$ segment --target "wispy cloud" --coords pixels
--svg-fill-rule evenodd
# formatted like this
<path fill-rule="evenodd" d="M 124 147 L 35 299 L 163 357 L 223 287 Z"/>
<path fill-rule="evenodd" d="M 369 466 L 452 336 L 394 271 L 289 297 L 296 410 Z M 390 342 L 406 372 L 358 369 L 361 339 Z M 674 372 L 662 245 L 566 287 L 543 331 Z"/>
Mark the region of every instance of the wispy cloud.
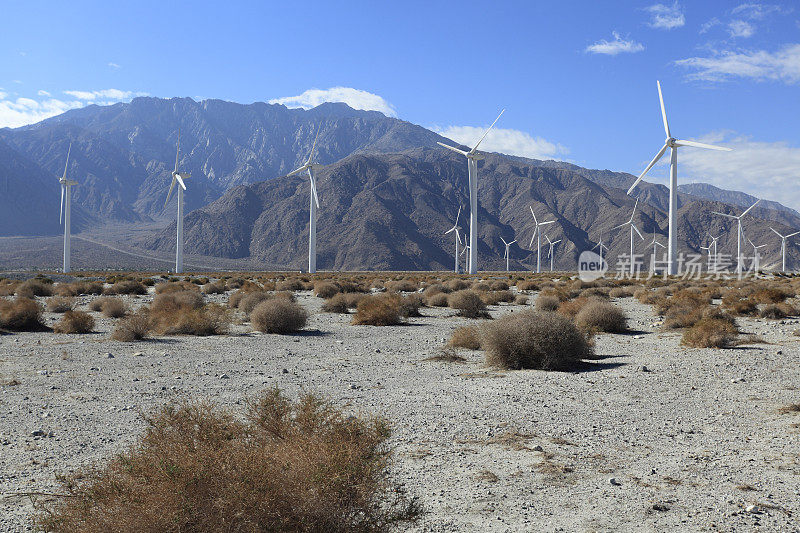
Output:
<path fill-rule="evenodd" d="M 106 65 L 109 67 L 114 69 L 118 69 L 122 67 L 118 64 L 113 62 L 110 62 Z"/>
<path fill-rule="evenodd" d="M 335 87 L 327 89 L 310 89 L 297 96 L 291 96 L 272 99 L 268 103 L 281 104 L 291 108 L 298 108 L 309 109 L 327 102 L 335 102 L 344 103 L 354 109 L 361 110 L 373 110 L 381 112 L 388 116 L 397 117 L 396 110 L 388 101 L 378 95 L 365 91 L 348 87 Z"/>
<path fill-rule="evenodd" d="M 480 149 L 485 151 L 496 152 L 536 159 L 553 159 L 569 153 L 568 149 L 560 144 L 549 141 L 540 137 L 535 137 L 526 132 L 513 129 L 493 128 L 481 144 Z M 473 146 L 486 131 L 486 127 L 466 126 L 448 126 L 443 128 L 434 126 L 432 130 L 460 144 Z"/>
<path fill-rule="evenodd" d="M 42 90 L 37 91 L 37 95 L 44 98 L 37 99 L 22 97 L 11 99 L 7 93 L 0 88 L 0 127 L 17 127 L 38 122 L 45 119 L 58 115 L 72 109 L 80 108 L 92 103 L 104 105 L 130 100 L 132 97 L 147 94 L 138 92 L 110 89 L 91 91 L 63 91 L 73 99 L 63 99 L 53 98 L 49 92 Z"/>
<path fill-rule="evenodd" d="M 790 44 L 775 52 L 770 52 L 762 50 L 750 51 L 725 51 L 719 52 L 709 57 L 695 57 L 678 60 L 676 64 L 691 70 L 690 78 L 708 81 L 723 81 L 733 78 L 747 78 L 759 81 L 779 81 L 789 84 L 794 84 L 800 82 L 800 44 Z"/>
<path fill-rule="evenodd" d="M 649 25 L 654 28 L 669 30 L 680 27 L 685 26 L 685 17 L 681 7 L 676 1 L 673 5 L 655 4 L 644 9 L 651 14 L 651 18 Z"/>
<path fill-rule="evenodd" d="M 632 53 L 639 52 L 644 50 L 644 45 L 633 40 L 626 40 L 621 37 L 618 32 L 612 32 L 613 40 L 600 40 L 588 46 L 585 51 L 590 53 L 610 55 L 616 55 L 622 53 Z"/>
<path fill-rule="evenodd" d="M 683 182 L 707 182 L 723 188 L 743 191 L 755 196 L 778 201 L 796 209 L 800 209 L 800 190 L 796 186 L 800 178 L 800 146 L 793 146 L 786 142 L 762 142 L 731 132 L 717 132 L 701 137 L 698 141 L 724 145 L 732 148 L 733 152 L 721 152 L 699 149 L 681 149 L 681 171 Z"/>
<path fill-rule="evenodd" d="M 769 15 L 775 13 L 787 12 L 787 10 L 781 6 L 772 4 L 746 3 L 738 6 L 732 9 L 731 13 L 736 15 L 754 20 L 760 20 L 765 18 Z"/>
<path fill-rule="evenodd" d="M 755 27 L 748 22 L 741 20 L 732 20 L 728 25 L 728 30 L 731 37 L 736 38 L 747 38 L 752 36 L 755 32 Z"/>

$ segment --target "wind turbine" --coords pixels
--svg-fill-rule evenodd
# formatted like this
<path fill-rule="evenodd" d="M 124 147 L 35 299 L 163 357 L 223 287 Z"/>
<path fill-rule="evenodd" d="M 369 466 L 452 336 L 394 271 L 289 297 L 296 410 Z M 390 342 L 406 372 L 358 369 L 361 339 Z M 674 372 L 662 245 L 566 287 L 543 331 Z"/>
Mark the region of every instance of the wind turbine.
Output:
<path fill-rule="evenodd" d="M 438 144 L 448 149 L 463 155 L 467 158 L 468 166 L 470 201 L 470 210 L 469 261 L 468 274 L 477 274 L 477 231 L 478 227 L 477 216 L 478 212 L 477 185 L 477 166 L 479 160 L 484 159 L 483 155 L 477 152 L 478 147 L 505 111 L 504 108 L 496 119 L 472 149 L 468 152 L 440 142 Z"/>
<path fill-rule="evenodd" d="M 630 271 L 631 275 L 635 275 L 634 247 L 634 231 L 638 234 L 641 239 L 644 240 L 643 236 L 633 222 L 633 217 L 634 219 L 636 209 L 638 205 L 638 197 L 631 215 L 630 219 L 626 222 L 611 229 L 613 230 L 621 228 L 627 225 L 631 226 L 630 227 Z"/>
<path fill-rule="evenodd" d="M 549 245 L 549 249 L 548 256 L 550 259 L 550 271 L 552 272 L 553 270 L 554 248 L 557 243 L 561 242 L 561 238 L 555 241 L 551 241 L 547 235 L 545 236 L 547 240 Z"/>
<path fill-rule="evenodd" d="M 717 246 L 717 242 L 720 236 L 714 237 L 709 231 L 708 235 L 712 241 L 709 247 L 713 246 L 713 257 L 714 273 L 718 273 L 718 263 Z"/>
<path fill-rule="evenodd" d="M 541 272 L 540 267 L 540 257 L 541 237 L 541 233 L 539 230 L 540 226 L 551 224 L 555 222 L 555 220 L 546 221 L 541 223 L 539 223 L 537 219 L 533 210 L 532 206 L 529 206 L 532 215 L 534 219 L 535 224 L 535 228 L 531 240 L 529 244 L 529 249 L 532 244 L 535 237 L 537 240 L 537 268 L 536 272 L 539 273 Z"/>
<path fill-rule="evenodd" d="M 784 236 L 772 228 L 770 227 L 771 230 L 781 238 L 781 245 L 782 267 L 782 272 L 786 272 L 786 239 L 787 239 L 800 233 L 800 231 L 789 234 Z"/>
<path fill-rule="evenodd" d="M 70 272 L 71 248 L 71 188 L 79 183 L 73 180 L 67 180 L 67 173 L 71 149 L 71 144 L 70 142 L 67 158 L 63 175 L 59 180 L 61 187 L 61 197 L 59 222 L 61 223 L 63 218 L 64 230 L 63 259 L 62 272 L 66 273 Z"/>
<path fill-rule="evenodd" d="M 741 241 L 743 233 L 741 222 L 742 217 L 743 217 L 760 202 L 759 198 L 755 203 L 745 210 L 741 215 L 737 216 L 714 211 L 711 213 L 737 220 L 737 273 L 739 277 L 741 277 L 742 271 Z"/>
<path fill-rule="evenodd" d="M 671 149 L 669 195 L 669 214 L 667 271 L 668 275 L 676 274 L 677 234 L 677 181 L 678 147 L 687 146 L 724 151 L 731 151 L 731 149 L 687 140 L 678 140 L 672 137 L 668 123 L 661 88 L 660 81 L 657 81 L 660 105 L 664 128 L 667 137 L 663 146 L 633 184 L 628 191 L 629 195 L 647 173 L 661 158 L 669 147 Z"/>
<path fill-rule="evenodd" d="M 656 239 L 656 234 L 654 230 L 653 237 L 653 241 L 647 245 L 649 246 L 653 246 L 653 250 L 651 264 L 651 272 L 655 275 L 656 252 L 658 246 L 663 247 L 661 248 L 666 248 L 666 246 L 660 243 Z"/>
<path fill-rule="evenodd" d="M 180 148 L 180 128 L 178 131 L 176 156 L 174 169 L 172 172 L 172 181 L 164 206 L 166 207 L 176 183 L 179 185 L 177 195 L 178 200 L 177 221 L 176 255 L 175 272 L 177 274 L 183 272 L 183 233 L 184 193 L 186 186 L 183 180 L 189 178 L 191 175 L 185 172 L 179 172 L 178 167 Z"/>
<path fill-rule="evenodd" d="M 601 262 L 603 259 L 603 249 L 605 248 L 606 251 L 608 251 L 608 247 L 604 245 L 602 240 L 602 236 L 600 236 L 599 242 L 593 247 L 590 249 L 593 250 L 597 248 L 599 250 L 599 254 L 601 258 Z"/>
<path fill-rule="evenodd" d="M 506 260 L 506 270 L 508 273 L 509 269 L 510 254 L 509 251 L 510 245 L 518 241 L 516 239 L 510 242 L 506 242 L 502 237 L 500 237 L 503 242 L 505 246 L 505 253 L 504 257 Z"/>
<path fill-rule="evenodd" d="M 711 251 L 712 245 L 712 244 L 707 245 L 709 246 L 700 246 L 699 249 L 707 251 L 708 256 L 707 261 L 707 270 L 711 271 L 712 257 Z"/>
<path fill-rule="evenodd" d="M 291 172 L 287 176 L 292 176 L 306 170 L 310 180 L 310 207 L 309 230 L 308 267 L 308 272 L 312 274 L 317 272 L 316 265 L 316 233 L 317 211 L 319 204 L 315 179 L 314 176 L 314 171 L 322 167 L 322 165 L 312 163 L 315 147 L 321 127 L 320 123 L 309 156 L 305 164 Z"/>
<path fill-rule="evenodd" d="M 467 254 L 467 257 L 466 259 L 468 262 L 469 258 L 470 248 L 471 248 L 469 244 L 466 244 L 463 249 L 461 253 L 461 255 Z M 465 263 L 465 271 L 468 266 L 468 263 Z M 466 243 L 466 238 L 465 241 Z"/>
<path fill-rule="evenodd" d="M 757 246 L 753 243 L 754 242 L 747 237 L 748 242 L 750 243 L 754 250 L 754 277 L 758 277 L 759 269 L 759 263 L 760 265 L 758 250 L 759 249 L 766 246 L 766 244 L 764 244 Z"/>
<path fill-rule="evenodd" d="M 455 231 L 455 273 L 458 274 L 459 272 L 459 247 L 461 243 L 461 239 L 459 233 L 458 221 L 460 216 L 461 207 L 460 205 L 455 222 L 454 226 L 444 233 L 445 235 Z"/>

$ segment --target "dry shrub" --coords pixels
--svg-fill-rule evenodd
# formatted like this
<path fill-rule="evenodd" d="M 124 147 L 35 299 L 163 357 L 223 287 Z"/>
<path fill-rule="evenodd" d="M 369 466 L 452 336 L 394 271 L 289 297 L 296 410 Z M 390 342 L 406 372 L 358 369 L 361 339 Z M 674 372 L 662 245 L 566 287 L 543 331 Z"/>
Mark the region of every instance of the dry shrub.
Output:
<path fill-rule="evenodd" d="M 151 321 L 146 308 L 144 308 L 118 321 L 111 337 L 112 339 L 125 342 L 131 342 L 145 339 L 149 335 L 151 328 Z"/>
<path fill-rule="evenodd" d="M 155 296 L 151 305 L 151 309 L 154 314 L 163 312 L 168 313 L 181 308 L 188 309 L 197 309 L 203 306 L 203 298 L 200 293 L 192 291 L 183 291 L 179 292 L 170 292 L 159 294 Z"/>
<path fill-rule="evenodd" d="M 562 315 L 569 318 L 574 318 L 580 311 L 590 300 L 584 297 L 579 297 L 572 300 L 565 301 L 560 304 L 558 308 L 557 312 Z"/>
<path fill-rule="evenodd" d="M 360 301 L 368 295 L 361 293 L 350 292 L 352 293 L 344 293 L 345 300 L 349 309 L 356 309 Z"/>
<path fill-rule="evenodd" d="M 480 281 L 476 281 L 471 285 L 470 289 L 474 291 L 482 292 L 483 291 L 489 291 L 490 289 L 490 285 L 484 282 Z"/>
<path fill-rule="evenodd" d="M 403 297 L 401 301 L 400 311 L 401 317 L 405 318 L 414 317 L 419 317 L 423 316 L 420 312 L 420 308 L 424 307 L 425 305 L 422 295 L 418 294 L 410 294 Z"/>
<path fill-rule="evenodd" d="M 509 284 L 504 281 L 497 280 L 490 283 L 490 290 L 495 291 L 505 291 L 509 289 Z"/>
<path fill-rule="evenodd" d="M 127 307 L 121 299 L 110 297 L 105 297 L 101 305 L 101 311 L 104 316 L 108 318 L 120 318 L 125 316 L 128 311 Z"/>
<path fill-rule="evenodd" d="M 620 298 L 630 297 L 634 296 L 635 288 L 634 286 L 624 286 L 622 287 L 616 287 L 610 290 L 608 294 L 608 297 L 617 299 Z"/>
<path fill-rule="evenodd" d="M 195 284 L 187 281 L 172 281 L 155 284 L 155 294 L 167 294 L 181 292 L 192 292 L 199 291 L 199 287 Z"/>
<path fill-rule="evenodd" d="M 273 298 L 272 294 L 264 291 L 248 292 L 240 301 L 238 307 L 244 314 L 249 316 L 258 304 L 269 299 Z"/>
<path fill-rule="evenodd" d="M 561 304 L 560 300 L 556 296 L 543 294 L 539 294 L 534 303 L 534 307 L 536 311 L 543 312 L 552 312 L 557 310 Z"/>
<path fill-rule="evenodd" d="M 584 290 L 579 295 L 586 298 L 596 298 L 606 300 L 610 299 L 609 298 L 610 289 L 606 287 L 591 287 Z"/>
<path fill-rule="evenodd" d="M 463 290 L 468 289 L 471 285 L 469 281 L 463 279 L 457 278 L 451 278 L 443 284 L 450 292 Z"/>
<path fill-rule="evenodd" d="M 749 297 L 745 298 L 740 298 L 733 296 L 729 297 L 727 296 L 723 298 L 722 303 L 723 307 L 729 312 L 738 316 L 755 316 L 758 312 L 758 306 L 755 300 Z"/>
<path fill-rule="evenodd" d="M 23 282 L 16 287 L 16 291 L 15 293 L 17 297 L 32 298 L 35 296 L 44 297 L 51 296 L 53 293 L 53 286 L 51 283 L 47 283 L 39 279 L 34 278 Z"/>
<path fill-rule="evenodd" d="M 119 281 L 104 289 L 102 294 L 109 295 L 120 295 L 124 294 L 133 295 L 142 295 L 147 294 L 147 289 L 145 285 L 140 282 L 131 280 L 127 280 L 123 281 Z"/>
<path fill-rule="evenodd" d="M 457 310 L 459 316 L 470 318 L 490 318 L 489 314 L 486 310 L 486 305 L 478 294 L 471 290 L 460 290 L 449 295 L 448 300 L 449 307 Z"/>
<path fill-rule="evenodd" d="M 42 308 L 40 304 L 29 298 L 22 298 L 18 297 L 12 301 L 2 299 L 0 302 L 0 329 L 4 329 L 16 331 L 41 331 L 47 329 L 42 322 Z"/>
<path fill-rule="evenodd" d="M 321 308 L 323 312 L 338 313 L 344 314 L 348 313 L 349 309 L 346 295 L 342 293 L 338 293 L 326 300 Z"/>
<path fill-rule="evenodd" d="M 226 292 L 225 283 L 221 280 L 218 281 L 204 284 L 201 288 L 202 294 L 223 294 Z"/>
<path fill-rule="evenodd" d="M 580 293 L 577 291 L 568 291 L 563 288 L 550 287 L 546 287 L 541 290 L 538 296 L 551 296 L 555 297 L 559 299 L 559 301 L 564 302 L 575 296 Z"/>
<path fill-rule="evenodd" d="M 209 304 L 199 308 L 193 308 L 185 307 L 167 311 L 156 312 L 151 310 L 151 322 L 158 333 L 166 335 L 191 335 L 200 336 L 223 335 L 228 331 L 230 320 L 225 308 L 216 304 Z"/>
<path fill-rule="evenodd" d="M 528 305 L 528 296 L 523 294 L 517 294 L 514 299 L 514 304 L 517 305 L 521 305 L 523 306 Z"/>
<path fill-rule="evenodd" d="M 761 310 L 759 316 L 763 318 L 774 319 L 781 319 L 790 316 L 794 316 L 797 314 L 797 310 L 791 305 L 785 302 L 765 305 Z"/>
<path fill-rule="evenodd" d="M 286 334 L 301 330 L 305 327 L 308 317 L 307 311 L 300 305 L 292 301 L 282 298 L 270 298 L 257 304 L 250 314 L 250 321 L 254 328 L 262 332 L 269 333 Z"/>
<path fill-rule="evenodd" d="M 55 333 L 78 334 L 83 334 L 92 332 L 95 325 L 95 321 L 93 317 L 87 313 L 82 311 L 75 311 L 69 310 L 64 313 L 61 320 L 54 325 L 53 329 Z"/>
<path fill-rule="evenodd" d="M 509 303 L 514 301 L 515 296 L 511 291 L 507 290 L 501 290 L 497 291 L 492 290 L 485 292 L 483 292 L 479 295 L 486 305 L 497 305 L 500 303 Z"/>
<path fill-rule="evenodd" d="M 416 292 L 419 287 L 418 283 L 411 280 L 404 279 L 402 280 L 392 281 L 386 282 L 385 287 L 387 291 L 398 292 Z"/>
<path fill-rule="evenodd" d="M 105 300 L 111 297 L 101 297 L 93 299 L 89 302 L 88 307 L 91 311 L 99 312 L 102 310 L 102 306 Z"/>
<path fill-rule="evenodd" d="M 685 304 L 670 307 L 666 312 L 664 316 L 664 323 L 663 325 L 665 329 L 674 329 L 690 327 L 702 318 L 705 307 L 696 306 Z"/>
<path fill-rule="evenodd" d="M 275 290 L 280 291 L 287 291 L 291 292 L 296 291 L 303 290 L 303 284 L 300 280 L 296 279 L 289 279 L 276 283 Z"/>
<path fill-rule="evenodd" d="M 685 330 L 682 340 L 683 345 L 700 348 L 724 348 L 729 347 L 735 344 L 738 334 L 738 329 L 727 320 L 719 318 L 703 318 L 697 322 L 691 327 Z"/>
<path fill-rule="evenodd" d="M 577 326 L 586 331 L 594 332 L 621 333 L 627 331 L 627 319 L 622 309 L 609 302 L 592 299 L 584 305 L 576 315 L 575 320 Z"/>
<path fill-rule="evenodd" d="M 437 292 L 431 295 L 426 295 L 426 302 L 428 306 L 433 307 L 448 307 L 448 295 L 443 292 Z"/>
<path fill-rule="evenodd" d="M 55 313 L 62 313 L 69 311 L 73 309 L 75 305 L 75 301 L 73 297 L 59 296 L 55 296 L 48 299 L 47 304 L 47 311 Z"/>
<path fill-rule="evenodd" d="M 481 343 L 486 352 L 486 364 L 509 369 L 536 369 L 553 370 L 568 369 L 575 366 L 581 359 L 593 357 L 593 347 L 588 337 L 570 320 L 556 313 L 548 312 L 539 313 L 532 310 L 527 310 L 507 315 L 499 319 L 485 324 L 482 330 Z"/>
<path fill-rule="evenodd" d="M 518 291 L 534 291 L 539 290 L 540 286 L 538 282 L 531 280 L 524 280 L 519 282 L 518 282 L 516 286 Z"/>
<path fill-rule="evenodd" d="M 448 288 L 441 284 L 438 283 L 429 285 L 424 289 L 423 294 L 426 298 L 431 297 L 437 294 L 446 293 L 452 292 Z"/>
<path fill-rule="evenodd" d="M 391 450 L 387 441 L 391 433 L 384 419 L 350 415 L 312 395 L 305 395 L 293 403 L 274 388 L 249 402 L 245 420 L 209 403 L 195 401 L 169 405 L 148 419 L 145 434 L 132 446 L 104 464 L 60 478 L 62 497 L 40 504 L 35 522 L 38 529 L 68 533 L 133 532 L 235 532 L 378 532 L 398 530 L 418 519 L 421 507 L 390 481 Z"/>
<path fill-rule="evenodd" d="M 0 279 L 0 297 L 5 296 L 10 296 L 14 295 L 18 286 L 22 283 L 16 280 L 6 279 Z"/>
<path fill-rule="evenodd" d="M 314 284 L 314 291 L 316 296 L 325 299 L 333 298 L 332 297 L 340 292 L 339 287 L 333 283 L 329 282 L 318 282 Z"/>
<path fill-rule="evenodd" d="M 352 321 L 352 325 L 363 325 L 386 326 L 399 324 L 401 321 L 401 311 L 402 301 L 401 296 L 395 293 L 386 293 L 374 295 L 366 296 L 359 301 L 356 312 Z"/>
<path fill-rule="evenodd" d="M 765 287 L 755 291 L 752 295 L 752 297 L 757 303 L 764 304 L 770 304 L 784 302 L 789 295 L 778 287 Z"/>
<path fill-rule="evenodd" d="M 247 292 L 241 290 L 237 290 L 229 296 L 227 304 L 229 308 L 233 309 L 238 308 L 242 300 L 247 293 Z"/>
<path fill-rule="evenodd" d="M 463 326 L 455 329 L 448 343 L 449 346 L 456 347 L 460 347 L 472 350 L 479 350 L 481 346 L 480 338 L 478 330 L 474 327 Z"/>

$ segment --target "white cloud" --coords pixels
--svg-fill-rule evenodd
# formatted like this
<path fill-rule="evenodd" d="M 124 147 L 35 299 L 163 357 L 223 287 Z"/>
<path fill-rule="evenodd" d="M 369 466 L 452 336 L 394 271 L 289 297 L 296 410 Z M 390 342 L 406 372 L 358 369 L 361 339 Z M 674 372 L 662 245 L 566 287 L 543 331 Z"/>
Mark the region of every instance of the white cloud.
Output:
<path fill-rule="evenodd" d="M 309 109 L 327 102 L 337 102 L 344 103 L 357 110 L 373 110 L 381 112 L 388 116 L 397 116 L 396 111 L 392 105 L 381 96 L 365 91 L 347 87 L 335 87 L 327 89 L 310 89 L 297 96 L 282 97 L 270 100 L 269 103 L 276 104 L 281 104 L 291 108 L 298 108 Z"/>
<path fill-rule="evenodd" d="M 39 100 L 23 97 L 9 99 L 7 93 L 0 89 L 0 127 L 17 127 L 38 122 L 65 112 L 69 110 L 83 107 L 91 103 L 106 105 L 129 100 L 134 96 L 146 95 L 143 93 L 113 89 L 91 91 L 63 91 L 74 99 L 69 100 L 53 99 L 48 91 L 40 90 L 37 95 L 44 98 Z"/>
<path fill-rule="evenodd" d="M 722 81 L 736 77 L 753 79 L 759 81 L 771 80 L 792 84 L 800 82 L 800 44 L 791 44 L 774 53 L 762 50 L 737 52 L 731 51 L 720 52 L 711 57 L 698 57 L 688 58 L 676 61 L 677 65 L 685 67 L 694 71 L 689 78 L 710 81 Z"/>
<path fill-rule="evenodd" d="M 634 53 L 644 50 L 644 46 L 640 43 L 630 40 L 625 40 L 616 32 L 611 32 L 615 40 L 610 41 L 606 40 L 601 40 L 589 46 L 584 51 L 597 54 L 615 55 L 622 53 Z"/>
<path fill-rule="evenodd" d="M 112 62 L 107 63 L 108 67 L 115 69 L 118 69 L 122 67 L 119 64 Z"/>
<path fill-rule="evenodd" d="M 569 152 L 567 148 L 559 144 L 548 141 L 540 137 L 534 137 L 526 132 L 513 129 L 493 128 L 480 145 L 482 151 L 496 152 L 536 159 L 553 159 L 560 155 L 565 155 Z M 456 142 L 471 147 L 479 140 L 486 130 L 486 127 L 464 126 L 448 126 L 443 128 L 435 127 L 430 128 L 435 132 Z"/>
<path fill-rule="evenodd" d="M 776 5 L 768 4 L 746 3 L 747 4 L 742 4 L 732 9 L 731 13 L 754 20 L 760 20 L 773 13 L 779 13 L 784 11 L 783 7 Z"/>
<path fill-rule="evenodd" d="M 701 25 L 700 34 L 703 34 L 707 32 L 712 28 L 723 23 L 716 16 L 705 23 Z"/>
<path fill-rule="evenodd" d="M 654 28 L 669 30 L 680 27 L 685 26 L 685 17 L 680 6 L 677 1 L 672 6 L 661 4 L 654 4 L 645 9 L 651 14 L 651 20 L 649 25 Z"/>
<path fill-rule="evenodd" d="M 697 182 L 705 182 L 730 190 L 738 190 L 766 199 L 778 201 L 792 208 L 800 209 L 800 189 L 796 186 L 800 179 L 800 146 L 793 146 L 786 142 L 766 142 L 756 141 L 733 132 L 715 132 L 696 140 L 703 142 L 726 146 L 733 149 L 732 153 L 692 148 L 682 148 L 680 154 L 680 179 L 682 183 Z"/>
<path fill-rule="evenodd" d="M 728 30 L 731 37 L 736 38 L 747 38 L 752 36 L 755 32 L 755 27 L 751 24 L 745 21 L 741 20 L 732 20 L 728 25 Z"/>

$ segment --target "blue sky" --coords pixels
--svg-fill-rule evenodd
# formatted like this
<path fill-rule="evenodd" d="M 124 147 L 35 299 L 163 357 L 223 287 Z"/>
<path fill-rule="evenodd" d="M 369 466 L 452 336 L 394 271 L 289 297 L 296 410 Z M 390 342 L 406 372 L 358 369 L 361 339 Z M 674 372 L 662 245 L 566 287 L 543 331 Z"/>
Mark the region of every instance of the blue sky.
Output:
<path fill-rule="evenodd" d="M 355 106 L 377 109 L 437 130 L 467 144 L 506 107 L 497 130 L 481 147 L 533 157 L 565 159 L 583 166 L 639 173 L 664 142 L 655 79 L 662 82 L 671 127 L 675 137 L 711 141 L 735 148 L 731 154 L 681 148 L 680 181 L 705 181 L 800 207 L 800 5 L 795 3 L 614 1 L 514 2 L 305 2 L 301 3 L 231 2 L 3 2 L 3 26 L 0 41 L 0 126 L 15 126 L 88 103 L 112 103 L 143 94 L 164 97 L 220 98 L 244 103 L 275 100 L 292 105 L 308 105 L 326 100 L 344 100 Z M 658 166 L 649 175 L 650 181 L 665 182 L 666 166 Z"/>

